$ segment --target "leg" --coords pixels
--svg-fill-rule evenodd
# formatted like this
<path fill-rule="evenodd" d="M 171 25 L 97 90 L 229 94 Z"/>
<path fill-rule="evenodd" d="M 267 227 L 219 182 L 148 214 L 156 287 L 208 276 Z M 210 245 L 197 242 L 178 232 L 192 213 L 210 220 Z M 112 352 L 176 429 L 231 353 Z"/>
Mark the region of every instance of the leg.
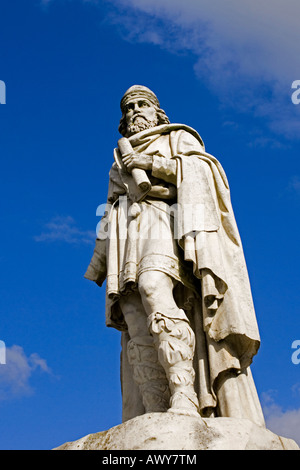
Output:
<path fill-rule="evenodd" d="M 147 325 L 147 318 L 139 293 L 135 293 L 121 298 L 119 302 L 127 325 L 130 338 L 127 347 L 127 354 L 129 363 L 132 367 L 134 380 L 138 386 L 142 397 L 144 407 L 146 412 L 166 411 L 168 408 L 170 395 L 169 388 L 165 373 L 158 359 L 158 355 Z"/>
<path fill-rule="evenodd" d="M 119 301 L 119 304 L 125 319 L 128 328 L 128 332 L 131 339 L 138 337 L 149 336 L 149 331 L 147 325 L 147 319 L 145 311 L 141 302 L 140 296 L 136 293 L 132 293 L 132 294 L 121 297 Z"/>
<path fill-rule="evenodd" d="M 165 273 L 157 271 L 149 271 L 143 273 L 139 279 L 139 289 L 141 297 L 148 319 L 148 325 L 158 352 L 158 358 L 164 369 L 168 378 L 171 395 L 170 405 L 171 405 L 170 411 L 188 413 L 186 414 L 198 415 L 198 401 L 197 396 L 194 390 L 194 379 L 195 373 L 193 367 L 193 360 L 195 345 L 195 336 L 184 311 L 179 309 L 173 297 L 174 280 Z"/>

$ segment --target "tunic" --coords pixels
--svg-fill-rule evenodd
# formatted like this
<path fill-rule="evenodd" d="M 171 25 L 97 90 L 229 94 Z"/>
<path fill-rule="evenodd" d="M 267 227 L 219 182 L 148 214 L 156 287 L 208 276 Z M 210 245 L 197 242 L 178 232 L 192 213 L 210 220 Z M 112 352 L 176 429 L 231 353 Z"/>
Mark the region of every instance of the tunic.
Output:
<path fill-rule="evenodd" d="M 107 325 L 126 332 L 126 325 L 118 305 L 118 297 L 136 288 L 139 275 L 146 270 L 157 269 L 167 273 L 179 282 L 173 293 L 179 307 L 185 309 L 196 335 L 195 367 L 196 373 L 195 387 L 197 391 L 201 410 L 215 408 L 217 416 L 243 416 L 248 413 L 259 425 L 264 422 L 249 366 L 259 347 L 260 339 L 243 250 L 231 203 L 229 186 L 224 170 L 217 159 L 206 152 L 201 138 L 195 130 L 182 124 L 166 124 L 141 132 L 129 138 L 134 151 L 153 155 L 153 166 L 149 176 L 153 183 L 163 188 L 176 187 L 173 199 L 155 198 L 150 194 L 140 203 L 131 204 L 126 195 L 115 164 L 111 169 L 108 196 L 108 211 L 101 224 L 93 257 L 85 276 L 100 285 L 107 279 L 106 318 Z M 231 408 L 226 378 L 233 370 L 240 374 L 235 383 L 242 410 L 240 414 Z"/>

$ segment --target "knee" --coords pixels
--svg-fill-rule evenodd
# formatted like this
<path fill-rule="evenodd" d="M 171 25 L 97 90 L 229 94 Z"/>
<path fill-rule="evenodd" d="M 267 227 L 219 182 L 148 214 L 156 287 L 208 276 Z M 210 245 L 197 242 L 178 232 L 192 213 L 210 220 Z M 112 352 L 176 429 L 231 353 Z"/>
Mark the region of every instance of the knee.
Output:
<path fill-rule="evenodd" d="M 125 316 L 125 321 L 127 325 L 129 335 L 131 339 L 134 338 L 149 335 L 149 332 L 147 324 L 147 319 L 145 314 L 143 315 L 137 314 L 137 312 L 133 311 L 132 312 L 128 312 Z"/>
<path fill-rule="evenodd" d="M 120 305 L 125 321 L 127 325 L 129 335 L 131 339 L 135 337 L 143 336 L 148 334 L 147 319 L 145 311 L 140 301 L 137 296 L 133 296 L 123 297 L 120 300 Z"/>
<path fill-rule="evenodd" d="M 153 311 L 153 310 L 163 306 L 168 298 L 168 306 L 170 303 L 170 297 L 172 297 L 173 289 L 172 283 L 171 279 L 167 277 L 167 275 L 158 271 L 149 271 L 144 273 L 140 276 L 138 285 L 140 294 L 145 308 L 148 314 Z"/>
<path fill-rule="evenodd" d="M 149 315 L 156 311 L 170 312 L 178 309 L 173 296 L 173 279 L 165 273 L 158 271 L 149 271 L 143 273 L 140 277 L 138 282 L 139 290 L 143 305 L 148 316 Z"/>
<path fill-rule="evenodd" d="M 139 287 L 139 291 L 147 296 L 151 296 L 157 292 L 161 292 L 164 291 L 169 293 L 171 291 L 172 293 L 174 285 L 173 286 L 174 281 L 171 276 L 163 272 L 159 271 L 146 271 L 140 275 L 138 283 Z"/>
<path fill-rule="evenodd" d="M 164 279 L 162 273 L 154 271 L 149 271 L 142 274 L 139 279 L 138 285 L 140 294 L 143 299 L 149 300 L 157 298 L 157 296 L 161 294 L 164 287 Z"/>

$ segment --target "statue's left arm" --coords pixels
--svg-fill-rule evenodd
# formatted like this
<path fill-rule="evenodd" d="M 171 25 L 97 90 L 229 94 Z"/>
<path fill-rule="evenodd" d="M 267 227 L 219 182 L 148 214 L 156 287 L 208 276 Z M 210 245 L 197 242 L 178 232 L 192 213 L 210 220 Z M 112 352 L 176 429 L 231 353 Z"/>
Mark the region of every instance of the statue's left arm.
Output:
<path fill-rule="evenodd" d="M 152 158 L 152 175 L 157 178 L 165 181 L 174 185 L 176 185 L 177 171 L 177 164 L 176 160 L 172 159 L 168 159 L 164 157 L 155 154 Z"/>
<path fill-rule="evenodd" d="M 178 159 L 179 156 L 187 156 L 201 152 L 204 150 L 200 142 L 190 133 L 183 129 L 170 131 L 170 136 L 169 140 L 171 153 L 171 158 L 167 158 L 161 154 L 156 154 L 152 156 L 152 166 L 151 164 L 152 175 L 157 178 L 172 184 L 176 186 L 177 185 Z"/>
<path fill-rule="evenodd" d="M 176 185 L 176 162 L 172 160 L 167 159 L 163 156 L 155 155 L 150 155 L 146 153 L 134 153 L 124 158 L 123 161 L 130 172 L 134 168 L 138 168 L 146 170 L 151 170 L 153 176 L 157 178 Z"/>

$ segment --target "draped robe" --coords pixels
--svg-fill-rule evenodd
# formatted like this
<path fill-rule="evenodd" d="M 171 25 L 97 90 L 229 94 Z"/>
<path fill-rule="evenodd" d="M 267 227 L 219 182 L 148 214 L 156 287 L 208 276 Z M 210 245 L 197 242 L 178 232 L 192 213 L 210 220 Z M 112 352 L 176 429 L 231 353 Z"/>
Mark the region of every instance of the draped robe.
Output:
<path fill-rule="evenodd" d="M 126 184 L 122 186 L 122 176 L 114 163 L 110 173 L 107 213 L 102 219 L 93 256 L 85 276 L 101 286 L 106 278 L 106 324 L 122 331 L 121 377 L 123 401 L 123 421 L 144 412 L 138 388 L 133 385 L 132 374 L 126 355 L 126 344 L 129 339 L 125 322 L 118 304 L 118 298 L 137 288 L 139 272 L 149 269 L 162 270 L 179 281 L 173 295 L 179 307 L 185 310 L 196 336 L 196 346 L 194 364 L 196 374 L 195 387 L 198 397 L 202 416 L 227 416 L 251 419 L 259 425 L 265 424 L 256 390 L 249 367 L 260 345 L 259 333 L 242 245 L 231 204 L 230 191 L 226 175 L 219 161 L 205 150 L 203 141 L 195 130 L 183 124 L 165 124 L 138 133 L 128 138 L 135 152 L 146 153 L 153 156 L 153 166 L 149 176 L 164 186 L 176 185 L 176 199 L 172 202 L 153 197 L 147 197 L 139 205 L 137 212 L 129 217 L 121 202 L 131 205 L 127 197 L 120 195 L 126 191 Z M 151 240 L 141 242 L 137 233 L 143 225 L 144 215 L 150 211 L 161 214 L 162 226 L 166 225 L 163 204 L 170 206 L 176 207 L 168 221 L 172 220 L 171 232 L 165 237 L 169 244 L 159 243 L 158 257 L 151 257 Z M 159 264 L 159 252 L 163 261 Z"/>

